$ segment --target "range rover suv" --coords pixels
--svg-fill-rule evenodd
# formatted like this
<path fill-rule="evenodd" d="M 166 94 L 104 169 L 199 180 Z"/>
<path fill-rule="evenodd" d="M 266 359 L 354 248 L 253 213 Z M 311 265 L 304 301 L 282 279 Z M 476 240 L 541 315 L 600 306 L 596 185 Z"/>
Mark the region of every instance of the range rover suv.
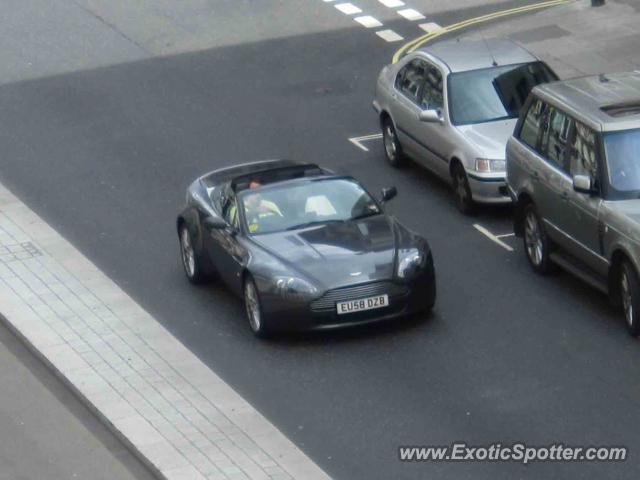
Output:
<path fill-rule="evenodd" d="M 585 77 L 541 85 L 532 90 L 507 147 L 507 183 L 509 192 L 515 203 L 515 233 L 523 238 L 526 255 L 534 271 L 544 274 L 558 266 L 576 275 L 594 287 L 608 294 L 614 305 L 622 306 L 629 332 L 636 337 L 640 332 L 640 72 Z"/>

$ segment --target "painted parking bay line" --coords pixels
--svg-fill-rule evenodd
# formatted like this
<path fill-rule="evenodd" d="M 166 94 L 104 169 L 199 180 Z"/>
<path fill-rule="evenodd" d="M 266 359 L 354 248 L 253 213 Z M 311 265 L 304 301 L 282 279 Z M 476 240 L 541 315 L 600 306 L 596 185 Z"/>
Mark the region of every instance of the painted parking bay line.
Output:
<path fill-rule="evenodd" d="M 474 228 L 491 240 L 505 249 L 510 252 L 512 252 L 515 250 L 513 248 L 500 239 L 514 234 L 495 235 L 484 227 L 478 224 L 473 224 Z"/>
<path fill-rule="evenodd" d="M 381 139 L 383 135 L 380 133 L 376 134 L 364 135 L 365 136 L 347 138 L 349 141 L 358 148 L 368 153 L 369 149 L 362 143 L 374 140 Z"/>

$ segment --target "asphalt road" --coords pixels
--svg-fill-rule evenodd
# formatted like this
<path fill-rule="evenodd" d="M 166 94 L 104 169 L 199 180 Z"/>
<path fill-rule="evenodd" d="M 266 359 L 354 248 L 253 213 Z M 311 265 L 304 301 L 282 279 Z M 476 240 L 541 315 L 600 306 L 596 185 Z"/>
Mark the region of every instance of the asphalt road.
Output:
<path fill-rule="evenodd" d="M 511 232 L 509 209 L 486 209 L 473 219 L 458 215 L 446 187 L 416 167 L 395 171 L 385 164 L 379 140 L 368 143 L 369 153 L 358 149 L 346 139 L 379 131 L 371 103 L 374 78 L 399 45 L 386 43 L 369 31 L 343 19 L 329 5 L 313 6 L 313 19 L 305 9 L 290 10 L 291 20 L 335 26 L 304 34 L 277 37 L 14 82 L 0 86 L 1 181 L 70 240 L 336 479 L 632 478 L 640 469 L 634 446 L 638 445 L 640 348 L 626 333 L 621 317 L 609 308 L 606 299 L 565 274 L 543 280 L 530 271 L 519 244 L 511 236 L 503 239 L 516 249 L 510 253 L 475 230 L 475 222 L 498 234 Z M 431 318 L 339 333 L 285 337 L 266 342 L 255 340 L 245 325 L 241 303 L 218 284 L 195 288 L 185 280 L 178 259 L 175 219 L 188 183 L 198 174 L 225 165 L 276 156 L 307 160 L 358 176 L 372 191 L 395 184 L 400 192 L 389 208 L 406 224 L 429 238 L 436 261 L 439 300 Z M 441 445 L 460 440 L 473 444 L 524 442 L 529 444 L 626 445 L 632 450 L 626 463 L 517 464 L 473 463 L 406 464 L 398 462 L 398 445 Z M 438 12 L 429 19 L 443 25 L 524 2 L 505 3 Z M 403 33 L 407 22 L 399 21 L 389 26 Z"/>
<path fill-rule="evenodd" d="M 72 479 L 83 480 L 151 480 L 155 478 L 95 417 L 71 392 L 2 325 L 0 325 L 0 381 L 2 388 L 0 399 L 0 480 Z"/>

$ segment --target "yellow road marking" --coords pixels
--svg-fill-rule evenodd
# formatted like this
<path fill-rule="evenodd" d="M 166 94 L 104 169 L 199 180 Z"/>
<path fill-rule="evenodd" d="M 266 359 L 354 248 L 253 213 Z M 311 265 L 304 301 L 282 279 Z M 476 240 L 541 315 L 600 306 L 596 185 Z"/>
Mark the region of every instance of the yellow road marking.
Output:
<path fill-rule="evenodd" d="M 392 63 L 396 63 L 401 58 L 405 55 L 414 51 L 435 38 L 448 33 L 476 24 L 502 17 L 515 14 L 534 10 L 568 3 L 575 0 L 548 0 L 542 2 L 495 12 L 465 20 L 445 27 L 439 31 L 425 34 L 410 41 L 402 46 L 393 56 Z"/>

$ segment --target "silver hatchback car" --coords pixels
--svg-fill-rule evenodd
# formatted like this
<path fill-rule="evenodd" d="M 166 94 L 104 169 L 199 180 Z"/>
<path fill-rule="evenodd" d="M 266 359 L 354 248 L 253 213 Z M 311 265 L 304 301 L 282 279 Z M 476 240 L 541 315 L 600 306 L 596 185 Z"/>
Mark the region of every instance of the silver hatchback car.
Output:
<path fill-rule="evenodd" d="M 385 66 L 378 77 L 373 105 L 380 118 L 386 157 L 391 166 L 400 167 L 408 156 L 452 184 L 458 208 L 463 213 L 473 213 L 475 203 L 510 203 L 505 181 L 505 147 L 515 125 L 519 113 L 531 89 L 538 84 L 558 79 L 552 70 L 526 50 L 507 39 L 459 39 L 439 43 L 415 51 L 394 64 Z"/>
<path fill-rule="evenodd" d="M 516 202 L 515 233 L 524 237 L 524 249 L 533 270 L 545 274 L 558 265 L 609 295 L 614 304 L 623 306 L 629 332 L 635 336 L 640 334 L 640 174 L 640 73 L 634 72 L 580 78 L 538 86 L 533 90 L 507 148 L 507 180 L 510 193 Z"/>

